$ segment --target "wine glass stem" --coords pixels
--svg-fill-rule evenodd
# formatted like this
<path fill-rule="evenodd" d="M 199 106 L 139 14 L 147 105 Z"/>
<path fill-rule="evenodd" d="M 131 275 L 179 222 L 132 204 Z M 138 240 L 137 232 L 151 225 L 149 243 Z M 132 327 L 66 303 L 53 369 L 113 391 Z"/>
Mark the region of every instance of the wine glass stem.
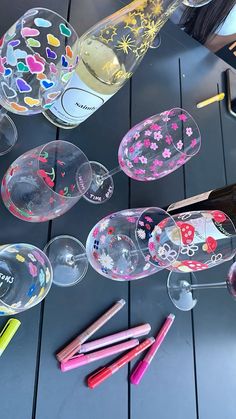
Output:
<path fill-rule="evenodd" d="M 196 284 L 190 285 L 189 289 L 190 291 L 193 290 L 210 289 L 213 288 L 227 288 L 227 285 L 225 281 L 223 282 L 214 283 L 200 284 Z"/>
<path fill-rule="evenodd" d="M 102 184 L 104 180 L 105 180 L 110 177 L 111 177 L 120 172 L 121 172 L 121 170 L 120 166 L 118 166 L 108 172 L 102 176 L 96 176 L 98 182 Z"/>

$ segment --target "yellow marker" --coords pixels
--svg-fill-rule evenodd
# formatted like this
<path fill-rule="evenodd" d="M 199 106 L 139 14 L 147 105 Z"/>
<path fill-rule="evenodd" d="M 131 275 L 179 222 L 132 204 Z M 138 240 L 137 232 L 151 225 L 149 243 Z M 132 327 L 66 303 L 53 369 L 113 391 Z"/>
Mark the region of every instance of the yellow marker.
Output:
<path fill-rule="evenodd" d="M 197 104 L 197 108 L 201 108 L 218 101 L 222 101 L 224 99 L 225 95 L 225 93 L 222 93 L 218 94 L 210 98 L 205 100 L 205 101 L 200 102 Z"/>
<path fill-rule="evenodd" d="M 0 357 L 10 342 L 17 330 L 21 324 L 21 323 L 19 320 L 12 318 L 10 319 L 9 319 L 2 331 L 0 333 Z"/>

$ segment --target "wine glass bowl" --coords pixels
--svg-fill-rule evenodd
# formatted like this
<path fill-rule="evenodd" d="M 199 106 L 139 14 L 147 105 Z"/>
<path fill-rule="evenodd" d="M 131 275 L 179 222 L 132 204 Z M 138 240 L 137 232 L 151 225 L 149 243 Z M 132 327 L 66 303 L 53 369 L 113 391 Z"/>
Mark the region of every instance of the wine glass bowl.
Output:
<path fill-rule="evenodd" d="M 236 299 L 236 262 L 234 262 L 231 266 L 229 270 L 226 282 L 228 289 L 229 292 L 234 299 Z"/>
<path fill-rule="evenodd" d="M 183 109 L 179 108 L 174 108 L 148 118 L 135 126 L 125 135 L 120 144 L 118 154 L 118 158 L 121 169 L 130 177 L 139 181 L 150 181 L 158 179 L 167 175 L 176 170 L 197 154 L 200 149 L 201 143 L 201 135 L 197 124 L 191 115 Z"/>

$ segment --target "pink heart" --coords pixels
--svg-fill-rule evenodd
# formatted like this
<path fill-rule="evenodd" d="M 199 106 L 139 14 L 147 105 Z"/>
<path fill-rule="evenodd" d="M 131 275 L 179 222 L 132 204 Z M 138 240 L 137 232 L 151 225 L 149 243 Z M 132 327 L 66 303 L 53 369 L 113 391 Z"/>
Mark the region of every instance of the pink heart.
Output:
<path fill-rule="evenodd" d="M 36 29 L 31 28 L 27 27 L 23 27 L 21 31 L 21 35 L 24 37 L 30 37 L 28 36 L 33 37 L 37 36 L 41 33 Z"/>
<path fill-rule="evenodd" d="M 44 71 L 45 67 L 45 65 L 34 56 L 32 55 L 28 55 L 26 58 L 26 62 L 28 66 L 31 73 L 34 74 L 42 73 Z"/>
<path fill-rule="evenodd" d="M 58 71 L 54 63 L 50 63 L 50 72 L 56 74 L 57 74 Z"/>

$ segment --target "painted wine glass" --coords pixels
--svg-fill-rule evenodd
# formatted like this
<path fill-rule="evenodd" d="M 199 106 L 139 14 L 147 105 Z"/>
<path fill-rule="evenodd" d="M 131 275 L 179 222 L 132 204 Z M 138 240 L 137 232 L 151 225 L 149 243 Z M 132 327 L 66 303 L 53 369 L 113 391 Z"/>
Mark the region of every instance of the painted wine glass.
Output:
<path fill-rule="evenodd" d="M 58 140 L 37 147 L 25 153 L 18 158 L 11 164 L 3 178 L 2 183 L 2 198 L 5 205 L 12 214 L 24 221 L 37 222 L 47 221 L 55 218 L 63 214 L 76 204 L 86 191 L 91 183 L 92 177 L 92 173 L 89 161 L 83 152 L 76 146 L 69 142 Z"/>
<path fill-rule="evenodd" d="M 91 162 L 93 173 L 93 180 L 84 198 L 94 203 L 102 203 L 111 197 L 114 187 L 112 175 L 122 171 L 129 177 L 138 181 L 153 181 L 161 178 L 171 173 L 179 168 L 197 154 L 200 149 L 201 143 L 201 135 L 197 124 L 191 115 L 183 109 L 179 108 L 174 108 L 153 116 L 152 116 L 137 124 L 125 135 L 120 144 L 118 152 L 119 167 L 109 171 L 98 162 Z"/>
<path fill-rule="evenodd" d="M 60 285 L 72 285 L 80 281 L 86 273 L 88 266 L 88 262 L 100 274 L 108 278 L 119 281 L 125 281 L 134 280 L 147 277 L 167 267 L 177 259 L 180 247 L 180 243 L 172 242 L 167 233 L 168 229 L 176 228 L 175 222 L 172 217 L 163 210 L 155 207 L 150 208 L 146 208 L 126 210 L 120 211 L 107 216 L 101 220 L 93 227 L 88 236 L 86 244 L 86 251 L 82 244 L 75 238 L 68 236 L 60 236 L 53 239 L 49 242 L 44 250 L 51 262 L 54 274 L 54 282 Z M 155 228 L 155 238 L 149 243 Z M 162 252 L 164 248 L 167 252 Z M 155 256 L 153 253 L 155 248 Z"/>
<path fill-rule="evenodd" d="M 75 31 L 65 19 L 53 11 L 42 8 L 35 8 L 27 11 L 2 37 L 0 43 L 0 103 L 2 106 L 0 124 L 2 135 L 0 139 L 0 154 L 5 152 L 11 148 L 16 140 L 16 130 L 14 125 L 10 118 L 4 114 L 8 111 L 23 115 L 30 115 L 39 113 L 50 107 L 63 91 L 69 81 L 78 62 L 77 49 L 78 37 Z"/>
<path fill-rule="evenodd" d="M 233 263 L 230 268 L 227 276 L 226 281 L 205 283 L 199 284 L 195 275 L 192 273 L 188 275 L 182 275 L 175 272 L 170 273 L 168 277 L 167 284 L 167 288 L 169 296 L 174 305 L 180 310 L 184 311 L 188 311 L 194 308 L 197 303 L 198 299 L 199 291 L 204 290 L 219 289 L 226 288 L 233 299 L 236 299 L 236 263 Z"/>
<path fill-rule="evenodd" d="M 49 291 L 52 283 L 52 279 L 53 275 L 51 265 L 45 253 L 33 245 L 22 243 L 6 245 L 0 247 L 0 316 L 19 313 L 32 307 L 39 303 L 43 300 Z"/>

